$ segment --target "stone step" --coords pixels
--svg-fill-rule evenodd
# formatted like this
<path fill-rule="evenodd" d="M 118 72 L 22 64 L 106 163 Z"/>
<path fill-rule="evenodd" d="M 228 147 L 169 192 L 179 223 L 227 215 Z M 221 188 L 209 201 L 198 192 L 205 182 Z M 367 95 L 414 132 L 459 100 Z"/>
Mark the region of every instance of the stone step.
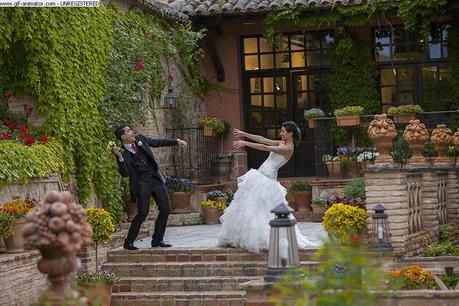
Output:
<path fill-rule="evenodd" d="M 267 261 L 267 252 L 265 251 L 259 254 L 250 253 L 236 248 L 185 248 L 174 247 L 170 248 L 162 248 L 140 249 L 136 251 L 130 251 L 119 248 L 109 251 L 108 256 L 108 262 L 114 263 L 129 262 L 190 262 L 213 261 Z M 309 261 L 316 252 L 318 248 L 310 248 L 308 249 L 301 249 L 299 253 L 301 261 Z"/>
<path fill-rule="evenodd" d="M 217 305 L 226 306 L 241 306 L 245 305 L 246 295 L 246 291 L 223 291 L 183 292 L 171 292 L 133 292 L 112 293 L 112 306 L 159 306 L 163 305 L 188 306 L 200 305 L 201 306 L 213 306 Z"/>
<path fill-rule="evenodd" d="M 154 263 L 148 262 L 134 263 L 130 262 L 124 263 L 107 263 L 103 265 L 103 269 L 115 274 L 118 277 L 149 277 L 153 276 L 160 277 L 190 277 L 219 276 L 225 277 L 234 276 L 262 276 L 265 274 L 267 263 L 266 261 L 239 261 L 217 262 L 207 262 L 184 262 L 180 263 L 172 262 L 160 262 Z M 303 267 L 313 270 L 317 266 L 316 262 L 305 261 L 301 263 Z"/>
<path fill-rule="evenodd" d="M 214 276 L 210 277 L 127 277 L 119 278 L 113 286 L 112 292 L 155 292 L 174 291 L 178 292 L 201 291 L 234 291 L 241 290 L 241 284 L 252 280 L 255 280 L 261 278 L 257 276 L 233 276 L 229 277 Z"/>

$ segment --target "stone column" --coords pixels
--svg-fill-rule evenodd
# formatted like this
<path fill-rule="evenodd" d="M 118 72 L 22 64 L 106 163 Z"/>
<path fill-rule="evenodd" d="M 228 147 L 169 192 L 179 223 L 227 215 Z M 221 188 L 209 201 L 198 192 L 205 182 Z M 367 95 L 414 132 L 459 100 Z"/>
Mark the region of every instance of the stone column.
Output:
<path fill-rule="evenodd" d="M 452 237 L 451 236 L 452 242 L 457 244 L 459 241 L 459 167 L 456 166 L 455 170 L 448 171 L 447 194 L 447 202 L 448 222 L 452 228 L 452 233 L 451 231 Z"/>

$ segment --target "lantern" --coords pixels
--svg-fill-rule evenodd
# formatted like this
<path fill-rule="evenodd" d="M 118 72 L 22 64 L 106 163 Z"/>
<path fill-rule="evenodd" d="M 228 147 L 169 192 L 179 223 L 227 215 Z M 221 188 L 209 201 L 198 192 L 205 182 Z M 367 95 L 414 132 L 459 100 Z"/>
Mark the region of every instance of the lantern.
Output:
<path fill-rule="evenodd" d="M 374 213 L 372 216 L 373 221 L 372 242 L 373 249 L 377 251 L 391 251 L 392 247 L 390 243 L 390 239 L 388 223 L 388 216 L 385 212 L 385 207 L 379 203 L 374 209 Z"/>
<path fill-rule="evenodd" d="M 264 278 L 266 282 L 274 282 L 289 270 L 297 268 L 300 266 L 299 252 L 298 247 L 296 234 L 295 230 L 296 220 L 288 218 L 291 212 L 285 203 L 282 203 L 270 211 L 276 215 L 275 219 L 271 220 L 270 223 L 271 228 L 268 255 L 268 265 L 266 274 Z M 303 276 L 302 274 L 297 276 L 299 277 Z"/>
<path fill-rule="evenodd" d="M 178 102 L 179 98 L 177 94 L 173 92 L 172 88 L 168 88 L 168 93 L 164 96 L 163 101 L 162 109 L 176 109 L 178 106 Z"/>

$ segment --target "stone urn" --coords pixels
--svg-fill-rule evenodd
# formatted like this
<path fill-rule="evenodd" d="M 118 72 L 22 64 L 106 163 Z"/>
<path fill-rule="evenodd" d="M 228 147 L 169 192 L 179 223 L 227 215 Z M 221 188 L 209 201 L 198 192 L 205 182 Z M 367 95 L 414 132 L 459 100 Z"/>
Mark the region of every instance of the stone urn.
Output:
<path fill-rule="evenodd" d="M 26 248 L 39 250 L 42 256 L 37 265 L 39 271 L 48 275 L 48 279 L 51 285 L 48 291 L 41 299 L 51 305 L 63 305 L 68 298 L 75 298 L 78 294 L 70 289 L 70 277 L 71 273 L 76 271 L 79 265 L 79 259 L 75 256 L 81 246 L 90 242 L 92 235 L 92 230 L 86 219 L 86 214 L 82 206 L 76 204 L 71 201 L 72 197 L 69 192 L 53 192 L 47 192 L 45 201 L 30 211 L 26 217 L 27 222 L 24 227 L 23 232 Z"/>
<path fill-rule="evenodd" d="M 24 240 L 22 236 L 23 232 L 23 229 L 26 224 L 27 223 L 26 218 L 19 218 L 14 221 L 14 225 L 13 232 L 9 236 L 4 238 L 5 248 L 6 246 L 7 253 L 17 253 L 24 252 Z"/>
<path fill-rule="evenodd" d="M 432 131 L 431 141 L 434 145 L 438 153 L 438 157 L 434 161 L 433 165 L 448 165 L 450 162 L 449 158 L 447 157 L 448 145 L 452 143 L 453 141 L 452 131 L 444 124 L 438 124 L 436 129 Z"/>
<path fill-rule="evenodd" d="M 191 212 L 191 202 L 190 204 L 191 193 L 187 192 L 174 192 L 170 194 L 171 200 L 171 209 L 172 207 L 171 213 L 176 214 L 187 213 Z"/>
<path fill-rule="evenodd" d="M 409 159 L 408 164 L 413 165 L 426 165 L 426 160 L 422 154 L 424 150 L 424 146 L 425 142 L 429 139 L 429 135 L 428 131 L 423 123 L 422 124 L 419 119 L 410 120 L 404 131 L 403 136 L 405 140 L 409 145 L 410 149 L 414 155 Z"/>
<path fill-rule="evenodd" d="M 394 162 L 393 158 L 389 154 L 389 152 L 392 147 L 392 141 L 397 135 L 396 129 L 392 119 L 388 118 L 386 114 L 377 114 L 371 122 L 369 127 L 367 131 L 370 139 L 372 140 L 374 147 L 376 147 L 380 155 L 376 158 L 375 163 L 376 165 L 393 164 Z"/>

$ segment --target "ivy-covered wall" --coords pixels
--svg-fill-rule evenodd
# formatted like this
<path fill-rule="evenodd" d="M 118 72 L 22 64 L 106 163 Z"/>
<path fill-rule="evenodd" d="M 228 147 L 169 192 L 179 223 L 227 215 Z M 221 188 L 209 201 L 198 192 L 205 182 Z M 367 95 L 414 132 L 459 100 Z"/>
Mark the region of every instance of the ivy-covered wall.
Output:
<path fill-rule="evenodd" d="M 93 187 L 104 207 L 111 212 L 115 220 L 119 221 L 122 210 L 122 194 L 115 160 L 107 148 L 108 140 L 114 140 L 113 128 L 121 123 L 132 124 L 136 120 L 142 120 L 145 108 L 152 109 L 152 105 L 144 105 L 144 100 L 157 104 L 169 76 L 161 69 L 161 57 L 168 56 L 179 59 L 184 72 L 190 77 L 184 86 L 189 86 L 189 91 L 202 94 L 206 87 L 206 80 L 200 77 L 197 60 L 201 57 L 196 45 L 204 33 L 191 31 L 191 25 L 166 22 L 139 9 L 132 9 L 124 15 L 113 5 L 96 8 L 68 9 L 61 8 L 17 9 L 0 9 L 0 18 L 0 89 L 12 91 L 15 96 L 32 96 L 36 103 L 35 107 L 39 111 L 48 113 L 48 119 L 43 127 L 47 134 L 55 137 L 62 143 L 65 169 L 76 169 L 79 201 L 83 203 L 89 198 Z M 150 99 L 142 99 L 147 94 Z"/>

